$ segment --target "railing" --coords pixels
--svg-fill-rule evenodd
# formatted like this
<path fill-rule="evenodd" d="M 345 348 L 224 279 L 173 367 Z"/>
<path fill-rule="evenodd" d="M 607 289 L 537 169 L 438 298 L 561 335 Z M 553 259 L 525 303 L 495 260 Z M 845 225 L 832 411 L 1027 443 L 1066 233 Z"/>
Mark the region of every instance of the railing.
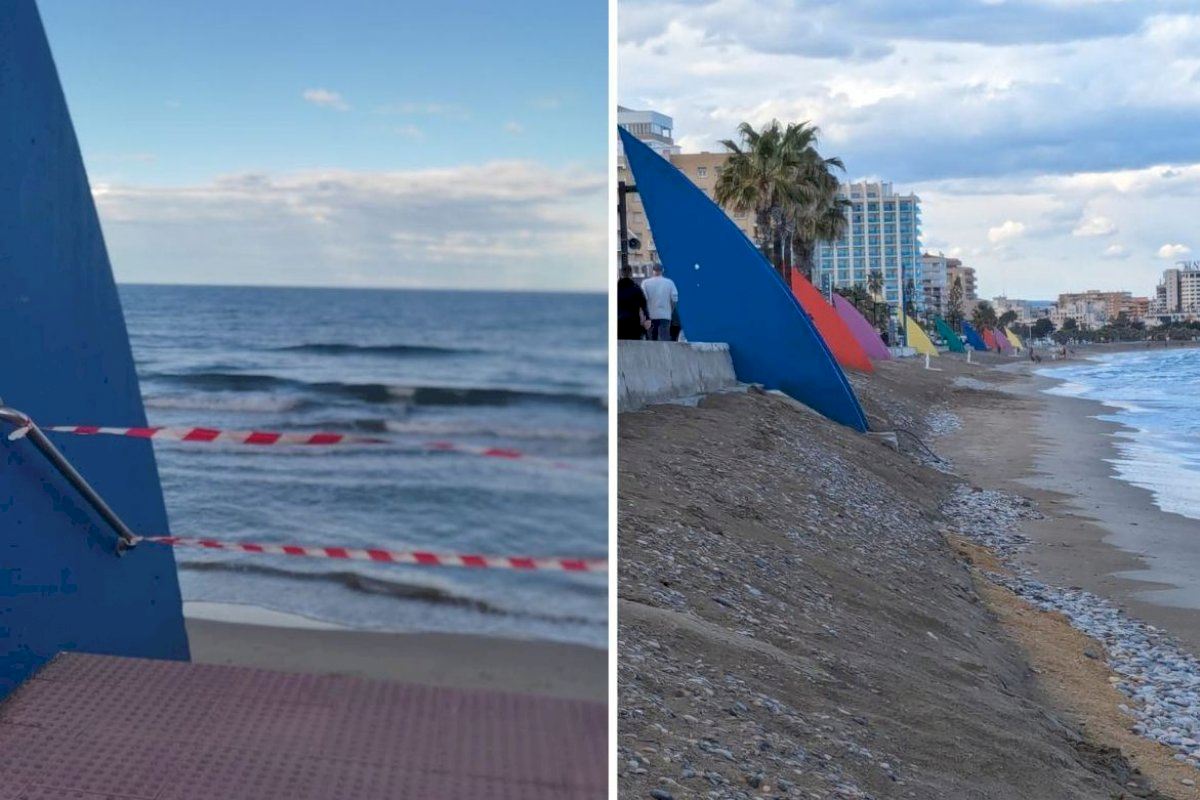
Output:
<path fill-rule="evenodd" d="M 118 537 L 116 549 L 118 556 L 137 543 L 137 537 L 121 519 L 45 435 L 29 416 L 15 409 L 5 406 L 0 400 L 0 421 L 9 423 L 15 429 L 7 436 L 11 442 L 26 437 L 112 528 Z"/>

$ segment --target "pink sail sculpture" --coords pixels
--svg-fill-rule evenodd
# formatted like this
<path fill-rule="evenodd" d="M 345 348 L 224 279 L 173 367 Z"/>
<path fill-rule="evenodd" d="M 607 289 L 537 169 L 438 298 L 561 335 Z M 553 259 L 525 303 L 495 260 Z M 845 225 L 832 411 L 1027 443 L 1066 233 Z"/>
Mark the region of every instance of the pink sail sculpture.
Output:
<path fill-rule="evenodd" d="M 832 293 L 833 305 L 838 315 L 869 357 L 878 360 L 888 360 L 892 358 L 891 354 L 887 347 L 871 325 L 849 301 L 837 294 Z"/>
<path fill-rule="evenodd" d="M 994 336 L 998 350 L 1003 354 L 1008 354 L 1012 352 L 1012 346 L 1005 335 L 1002 329 L 994 329 Z"/>

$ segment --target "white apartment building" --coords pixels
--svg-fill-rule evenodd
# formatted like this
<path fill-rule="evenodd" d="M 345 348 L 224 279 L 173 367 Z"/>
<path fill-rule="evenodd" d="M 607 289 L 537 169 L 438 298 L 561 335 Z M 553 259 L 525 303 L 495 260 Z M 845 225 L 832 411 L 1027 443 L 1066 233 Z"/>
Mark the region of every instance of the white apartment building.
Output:
<path fill-rule="evenodd" d="M 920 241 L 920 199 L 914 194 L 896 194 L 890 182 L 860 182 L 841 186 L 840 194 L 850 201 L 847 230 L 840 240 L 818 244 L 815 255 L 814 282 L 821 288 L 846 288 L 857 284 L 868 287 L 870 273 L 877 271 L 882 274 L 884 299 L 898 311 L 904 306 L 907 284 L 911 281 L 914 290 L 913 305 L 918 312 L 925 310 L 925 300 Z"/>
<path fill-rule="evenodd" d="M 942 317 L 947 316 L 950 288 L 950 277 L 949 260 L 942 253 L 934 254 L 926 253 L 921 255 L 922 273 L 921 290 L 924 296 L 924 305 L 926 310 Z"/>
<path fill-rule="evenodd" d="M 1021 324 L 1031 324 L 1042 318 L 1051 316 L 1050 310 L 1051 306 L 1044 302 L 1039 302 L 998 296 L 993 299 L 992 303 L 998 317 L 1009 311 L 1017 313 L 1017 322 Z"/>
<path fill-rule="evenodd" d="M 1056 329 L 1061 329 L 1067 319 L 1074 319 L 1080 328 L 1093 329 L 1103 327 L 1109 320 L 1109 304 L 1106 300 L 1098 299 L 1079 298 L 1065 301 L 1061 301 L 1050 308 L 1050 318 Z"/>
<path fill-rule="evenodd" d="M 618 106 L 618 125 L 628 131 L 660 155 L 666 157 L 680 153 L 682 148 L 673 142 L 673 117 L 651 110 L 635 110 Z M 623 158 L 623 151 L 618 140 L 619 156 Z"/>

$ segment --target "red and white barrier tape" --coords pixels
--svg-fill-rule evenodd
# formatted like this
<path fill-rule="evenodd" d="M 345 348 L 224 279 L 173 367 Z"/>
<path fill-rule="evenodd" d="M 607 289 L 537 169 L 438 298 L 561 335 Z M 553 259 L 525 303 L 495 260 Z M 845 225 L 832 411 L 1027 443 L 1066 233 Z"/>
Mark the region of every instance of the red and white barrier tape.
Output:
<path fill-rule="evenodd" d="M 504 569 L 523 571 L 607 572 L 607 561 L 603 559 L 552 557 L 535 557 L 437 553 L 421 551 L 393 551 L 378 549 L 366 549 L 229 542 L 199 538 L 175 537 L 144 537 L 137 540 L 177 547 L 195 547 L 258 554 L 270 554 L 352 560 L 408 565 Z"/>
<path fill-rule="evenodd" d="M 80 426 L 48 426 L 43 430 L 78 435 L 107 435 L 149 439 L 205 443 L 222 443 L 259 446 L 278 445 L 293 445 L 310 446 L 400 444 L 389 439 L 324 432 L 310 433 L 288 433 L 268 431 L 244 431 L 203 428 Z M 533 456 L 512 448 L 478 446 L 446 441 L 429 441 L 417 445 L 416 449 L 422 452 L 436 452 L 459 453 L 509 460 L 518 460 L 542 464 L 556 468 L 589 471 L 571 463 Z"/>
<path fill-rule="evenodd" d="M 42 428 L 48 431 L 81 435 L 109 435 L 139 438 L 208 443 L 226 443 L 250 445 L 271 445 L 284 444 L 307 445 L 371 444 L 387 444 L 387 439 L 320 432 L 316 433 L 287 433 L 260 431 L 237 431 L 195 427 L 191 428 L 148 427 L 54 426 Z"/>

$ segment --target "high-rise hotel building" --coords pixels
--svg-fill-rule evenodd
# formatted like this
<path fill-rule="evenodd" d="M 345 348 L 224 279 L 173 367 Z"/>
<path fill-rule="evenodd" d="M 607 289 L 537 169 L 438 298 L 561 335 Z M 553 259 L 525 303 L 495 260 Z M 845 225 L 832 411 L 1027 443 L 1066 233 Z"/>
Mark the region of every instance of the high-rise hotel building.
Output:
<path fill-rule="evenodd" d="M 868 288 L 870 272 L 879 271 L 883 279 L 883 298 L 897 310 L 902 307 L 907 284 L 911 281 L 915 291 L 911 301 L 916 311 L 923 311 L 925 303 L 921 258 L 919 198 L 915 194 L 897 195 L 889 182 L 860 182 L 842 186 L 841 193 L 850 203 L 847 230 L 839 241 L 818 244 L 815 257 L 815 283 L 822 288 L 844 288 L 859 284 Z"/>

